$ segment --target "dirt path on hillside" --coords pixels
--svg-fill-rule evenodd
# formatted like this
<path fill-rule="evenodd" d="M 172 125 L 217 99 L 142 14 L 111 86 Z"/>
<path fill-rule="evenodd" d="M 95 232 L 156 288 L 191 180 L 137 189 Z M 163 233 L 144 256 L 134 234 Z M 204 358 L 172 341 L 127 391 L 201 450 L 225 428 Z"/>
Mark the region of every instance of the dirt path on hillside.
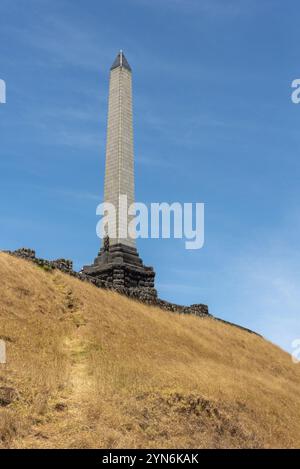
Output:
<path fill-rule="evenodd" d="M 63 296 L 66 309 L 69 315 L 69 320 L 75 325 L 71 329 L 70 335 L 66 337 L 63 346 L 69 360 L 69 367 L 66 387 L 57 394 L 54 399 L 49 400 L 48 410 L 35 425 L 32 426 L 28 434 L 22 438 L 22 442 L 20 447 L 20 439 L 18 439 L 18 447 L 29 448 L 60 448 L 81 447 L 85 447 L 83 435 L 92 430 L 87 426 L 86 413 L 93 382 L 88 371 L 87 351 L 88 343 L 85 339 L 86 333 L 87 321 L 83 313 L 79 299 L 75 297 L 73 292 L 70 287 L 62 282 L 61 276 L 56 276 L 53 280 L 56 288 Z M 80 442 L 78 439 L 80 433 Z"/>

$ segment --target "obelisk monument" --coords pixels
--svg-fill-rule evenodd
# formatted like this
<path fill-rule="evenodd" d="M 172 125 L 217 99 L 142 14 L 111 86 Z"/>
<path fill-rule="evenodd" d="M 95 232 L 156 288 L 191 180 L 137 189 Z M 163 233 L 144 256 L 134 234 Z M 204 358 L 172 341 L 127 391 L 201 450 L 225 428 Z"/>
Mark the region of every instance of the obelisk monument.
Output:
<path fill-rule="evenodd" d="M 133 134 L 132 89 L 132 70 L 123 52 L 120 50 L 110 70 L 106 155 L 104 191 L 104 201 L 114 205 L 116 213 L 115 225 L 115 235 L 105 239 L 98 255 L 93 265 L 84 267 L 83 272 L 98 279 L 106 284 L 106 286 L 114 288 L 136 297 L 150 298 L 156 296 L 154 285 L 155 274 L 152 267 L 145 266 L 138 254 L 136 247 L 135 239 L 130 237 L 127 232 L 127 228 L 129 221 L 127 213 L 119 209 L 119 201 L 121 196 L 126 196 L 128 208 L 134 201 L 134 157 Z"/>
<path fill-rule="evenodd" d="M 135 247 L 135 240 L 127 236 L 120 238 L 120 232 L 126 233 L 128 224 L 127 214 L 119 210 L 119 200 L 122 195 L 127 197 L 127 203 L 129 207 L 134 201 L 134 166 L 133 133 L 132 98 L 132 74 L 131 69 L 122 51 L 121 50 L 111 68 L 110 76 L 109 95 L 108 118 L 106 152 L 106 163 L 104 193 L 104 202 L 112 203 L 116 210 L 116 238 L 110 238 L 110 245 L 121 243 L 130 246 Z"/>

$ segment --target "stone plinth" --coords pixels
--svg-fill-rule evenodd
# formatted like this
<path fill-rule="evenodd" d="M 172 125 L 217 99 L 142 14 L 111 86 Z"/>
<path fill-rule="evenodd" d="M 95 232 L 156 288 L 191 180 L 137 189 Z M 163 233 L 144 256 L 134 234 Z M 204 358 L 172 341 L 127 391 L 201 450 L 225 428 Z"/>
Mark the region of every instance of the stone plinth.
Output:
<path fill-rule="evenodd" d="M 144 265 L 135 248 L 122 244 L 115 244 L 106 249 L 102 247 L 93 265 L 83 267 L 83 274 L 94 278 L 104 283 L 106 288 L 111 288 L 132 297 L 141 298 L 141 294 L 144 300 L 157 298 L 157 293 L 154 287 L 155 273 L 152 267 Z"/>

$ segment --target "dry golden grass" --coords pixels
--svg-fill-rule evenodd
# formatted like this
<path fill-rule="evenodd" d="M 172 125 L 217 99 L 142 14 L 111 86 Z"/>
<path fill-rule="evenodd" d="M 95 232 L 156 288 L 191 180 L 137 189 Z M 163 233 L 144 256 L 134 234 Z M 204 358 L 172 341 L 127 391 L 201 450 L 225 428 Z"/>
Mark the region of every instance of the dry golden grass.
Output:
<path fill-rule="evenodd" d="M 17 396 L 10 405 L 0 408 L 0 446 L 12 448 L 89 448 L 150 447 L 154 448 L 287 447 L 300 447 L 300 367 L 293 364 L 289 355 L 260 337 L 214 320 L 174 314 L 140 304 L 111 292 L 101 290 L 58 272 L 46 272 L 32 264 L 0 253 L 0 337 L 7 339 L 8 364 L 0 366 L 0 387 L 8 386 L 15 390 Z"/>

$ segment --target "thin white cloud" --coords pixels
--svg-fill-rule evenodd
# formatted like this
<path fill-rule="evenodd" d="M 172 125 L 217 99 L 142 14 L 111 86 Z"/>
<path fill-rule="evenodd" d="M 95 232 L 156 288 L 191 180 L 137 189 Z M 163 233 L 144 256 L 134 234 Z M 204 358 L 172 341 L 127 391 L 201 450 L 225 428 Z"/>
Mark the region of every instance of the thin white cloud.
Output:
<path fill-rule="evenodd" d="M 296 233 L 299 233 L 300 227 L 299 214 L 291 209 L 286 215 L 281 217 L 281 223 L 275 228 L 270 228 L 263 230 L 257 229 L 255 245 L 252 241 L 239 257 L 230 257 L 226 266 L 228 271 L 224 281 L 231 285 L 232 293 L 230 302 L 236 315 L 240 314 L 244 322 L 248 322 L 257 330 L 263 333 L 266 337 L 290 351 L 292 341 L 300 336 L 300 253 L 297 248 L 298 244 Z"/>
<path fill-rule="evenodd" d="M 62 188 L 64 189 L 58 188 L 54 188 L 53 187 L 52 192 L 59 196 L 77 199 L 82 200 L 92 200 L 99 203 L 102 201 L 102 194 L 98 195 L 94 193 L 86 191 L 72 189 L 68 189 Z"/>
<path fill-rule="evenodd" d="M 175 161 L 171 161 L 167 159 L 160 155 L 159 159 L 155 157 L 142 155 L 143 156 L 137 156 L 136 159 L 136 163 L 139 164 L 152 167 L 169 168 L 177 168 L 178 166 Z"/>
<path fill-rule="evenodd" d="M 222 21 L 238 17 L 242 15 L 246 15 L 251 13 L 255 7 L 255 2 L 252 0 L 205 0 L 160 0 L 132 0 L 130 2 L 153 8 L 166 9 L 177 11 L 180 10 L 181 13 L 192 15 L 199 14 L 205 15 L 206 18 L 221 19 Z"/>
<path fill-rule="evenodd" d="M 95 31 L 83 28 L 70 21 L 64 20 L 56 16 L 48 16 L 37 26 L 26 27 L 6 26 L 3 31 L 13 36 L 20 42 L 35 49 L 43 51 L 47 53 L 45 63 L 49 65 L 65 66 L 73 65 L 95 71 L 106 70 L 105 66 L 107 62 L 111 61 L 116 52 L 114 48 L 109 46 L 106 42 L 99 44 L 99 37 Z"/>
<path fill-rule="evenodd" d="M 44 139 L 45 143 L 48 141 L 52 144 L 57 145 L 62 145 L 76 148 L 81 147 L 94 147 L 99 148 L 101 141 L 100 132 L 80 131 L 73 130 L 69 128 L 67 129 L 61 129 L 55 132 L 48 132 Z"/>
<path fill-rule="evenodd" d="M 259 258 L 243 259 L 238 271 L 240 280 L 237 293 L 240 303 L 240 307 L 243 311 L 244 315 L 253 315 L 253 320 L 259 330 L 263 331 L 267 337 L 274 342 L 283 346 L 289 351 L 293 340 L 300 337 L 300 291 L 299 287 L 300 279 L 300 273 L 294 268 L 293 264 L 294 260 L 288 259 L 284 256 L 277 257 L 267 256 L 262 256 Z"/>

